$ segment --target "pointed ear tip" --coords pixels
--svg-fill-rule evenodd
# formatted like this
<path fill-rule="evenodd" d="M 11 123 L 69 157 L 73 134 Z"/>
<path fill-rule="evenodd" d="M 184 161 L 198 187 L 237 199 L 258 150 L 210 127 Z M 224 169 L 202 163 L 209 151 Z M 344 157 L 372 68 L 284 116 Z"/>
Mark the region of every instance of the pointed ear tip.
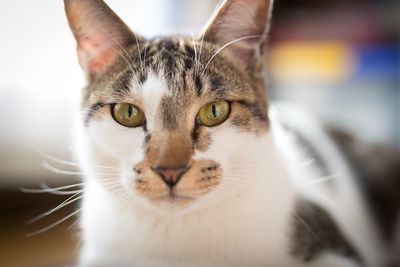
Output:
<path fill-rule="evenodd" d="M 63 0 L 64 4 L 65 7 L 69 7 L 73 2 L 76 2 L 73 0 Z"/>
<path fill-rule="evenodd" d="M 74 5 L 75 5 L 77 1 L 73 0 L 64 0 L 64 8 L 67 15 L 67 16 L 71 14 L 72 13 L 74 9 Z"/>
<path fill-rule="evenodd" d="M 69 4 L 79 2 L 84 2 L 84 0 L 79 0 L 81 1 L 77 0 L 64 0 L 64 4 Z"/>
<path fill-rule="evenodd" d="M 71 12 L 79 8 L 80 7 L 84 7 L 84 2 L 88 2 L 84 0 L 63 0 L 64 4 L 64 9 L 65 7 L 66 12 Z"/>

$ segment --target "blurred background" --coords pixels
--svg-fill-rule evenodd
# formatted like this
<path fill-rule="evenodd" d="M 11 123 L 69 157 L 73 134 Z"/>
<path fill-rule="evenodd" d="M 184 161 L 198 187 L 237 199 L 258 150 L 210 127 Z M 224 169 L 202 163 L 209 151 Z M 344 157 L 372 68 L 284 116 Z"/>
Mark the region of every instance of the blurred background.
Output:
<path fill-rule="evenodd" d="M 43 167 L 45 156 L 36 149 L 63 160 L 74 162 L 74 126 L 79 108 L 80 89 L 84 86 L 84 77 L 76 60 L 75 43 L 69 30 L 64 13 L 62 1 L 46 0 L 39 1 L 24 0 L 14 1 L 0 0 L 0 166 L 0 265 L 11 267 L 43 266 L 74 261 L 79 240 L 79 234 L 75 229 L 76 217 L 72 216 L 55 227 L 41 234 L 29 237 L 25 235 L 53 224 L 76 210 L 75 202 L 32 225 L 24 224 L 31 218 L 57 206 L 69 197 L 64 195 L 20 193 L 20 188 L 40 188 L 45 183 L 55 187 L 80 182 L 79 169 L 71 165 L 62 164 L 58 166 L 69 171 L 68 175 L 52 172 Z M 266 58 L 269 63 L 270 95 L 273 100 L 294 102 L 307 107 L 325 123 L 342 128 L 367 144 L 384 144 L 394 150 L 400 147 L 400 1 L 396 0 L 341 0 L 329 1 L 307 0 L 276 0 L 275 4 L 270 41 Z M 217 4 L 216 0 L 201 1 L 197 0 L 110 0 L 106 1 L 123 20 L 137 32 L 147 37 L 174 32 L 197 33 L 207 20 Z"/>

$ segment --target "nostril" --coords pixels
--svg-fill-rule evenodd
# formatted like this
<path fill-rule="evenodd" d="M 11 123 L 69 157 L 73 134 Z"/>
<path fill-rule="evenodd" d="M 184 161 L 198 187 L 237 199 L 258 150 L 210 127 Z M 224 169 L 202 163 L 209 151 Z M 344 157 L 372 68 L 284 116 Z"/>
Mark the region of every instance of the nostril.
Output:
<path fill-rule="evenodd" d="M 190 167 L 191 166 L 183 166 L 173 167 L 158 165 L 155 166 L 151 168 L 155 171 L 170 188 L 172 188 L 178 183 L 182 176 Z"/>

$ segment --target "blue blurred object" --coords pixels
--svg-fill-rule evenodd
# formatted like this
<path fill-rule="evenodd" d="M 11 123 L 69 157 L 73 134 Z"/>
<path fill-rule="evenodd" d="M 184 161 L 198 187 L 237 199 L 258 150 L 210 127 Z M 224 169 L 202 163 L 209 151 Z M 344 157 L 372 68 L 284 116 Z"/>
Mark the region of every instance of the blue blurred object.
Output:
<path fill-rule="evenodd" d="M 386 44 L 362 45 L 355 48 L 354 54 L 356 66 L 355 66 L 353 78 L 368 79 L 398 79 L 400 72 L 400 45 L 397 43 L 390 43 Z"/>

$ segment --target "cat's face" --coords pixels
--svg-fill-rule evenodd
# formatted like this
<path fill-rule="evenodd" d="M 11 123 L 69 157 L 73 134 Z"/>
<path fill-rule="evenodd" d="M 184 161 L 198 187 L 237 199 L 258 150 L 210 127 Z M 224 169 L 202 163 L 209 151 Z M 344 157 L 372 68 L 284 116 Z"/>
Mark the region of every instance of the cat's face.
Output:
<path fill-rule="evenodd" d="M 213 196 L 217 199 L 228 193 L 237 193 L 246 186 L 251 184 L 251 166 L 256 165 L 259 140 L 268 130 L 268 124 L 265 89 L 257 58 L 261 46 L 260 35 L 246 33 L 231 40 L 219 36 L 221 27 L 230 18 L 226 14 L 240 15 L 235 8 L 238 1 L 226 1 L 210 27 L 197 39 L 176 36 L 146 40 L 129 32 L 126 27 L 103 2 L 95 0 L 66 0 L 66 8 L 72 29 L 77 37 L 81 63 L 87 71 L 89 83 L 85 89 L 83 102 L 85 155 L 89 171 L 109 193 L 116 195 L 126 194 L 133 201 L 137 201 L 166 210 L 184 208 Z M 107 32 L 86 30 L 87 24 L 79 21 L 80 16 L 89 16 L 95 14 L 109 17 Z M 261 20 L 262 29 L 253 28 L 264 34 L 268 11 L 267 1 L 251 1 L 255 7 L 254 20 Z M 223 44 L 248 35 L 247 43 L 221 49 Z M 88 20 L 95 25 L 104 27 L 104 22 Z M 263 19 L 258 19 L 260 6 L 266 9 L 262 13 Z"/>

